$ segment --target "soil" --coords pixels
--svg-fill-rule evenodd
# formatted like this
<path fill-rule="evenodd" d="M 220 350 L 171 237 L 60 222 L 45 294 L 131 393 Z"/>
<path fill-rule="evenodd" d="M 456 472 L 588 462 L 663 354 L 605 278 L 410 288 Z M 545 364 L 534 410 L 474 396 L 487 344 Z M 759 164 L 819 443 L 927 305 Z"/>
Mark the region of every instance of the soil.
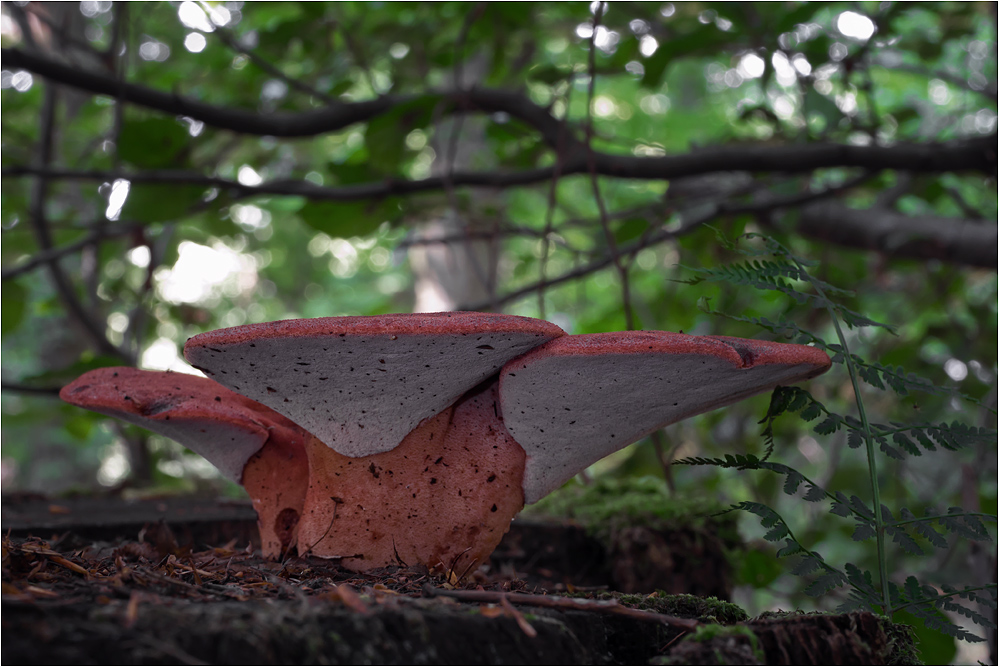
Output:
<path fill-rule="evenodd" d="M 609 548 L 577 526 L 517 520 L 488 565 L 473 573 L 393 568 L 362 575 L 343 570 L 335 560 L 293 555 L 280 562 L 263 559 L 255 549 L 255 515 L 247 503 L 185 498 L 127 501 L 121 498 L 52 500 L 36 497 L 3 497 L 2 659 L 5 664 L 649 664 L 889 664 L 905 654 L 894 630 L 867 612 L 840 616 L 796 614 L 749 620 L 737 606 L 688 594 L 713 588 L 724 599 L 730 579 L 723 555 L 710 553 L 710 540 L 678 534 L 631 536 L 628 549 Z"/>

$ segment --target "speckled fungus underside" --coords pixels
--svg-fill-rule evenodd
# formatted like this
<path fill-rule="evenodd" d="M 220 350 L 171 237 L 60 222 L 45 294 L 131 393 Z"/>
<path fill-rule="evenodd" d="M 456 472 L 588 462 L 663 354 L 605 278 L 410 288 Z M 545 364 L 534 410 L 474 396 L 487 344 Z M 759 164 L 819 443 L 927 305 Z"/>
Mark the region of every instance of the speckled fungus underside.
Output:
<path fill-rule="evenodd" d="M 497 372 L 509 360 L 565 333 L 555 325 L 537 319 L 495 314 L 454 312 L 450 313 L 327 318 L 281 321 L 231 328 L 198 335 L 188 341 L 183 352 L 190 362 L 218 382 L 270 407 L 299 424 L 341 455 L 356 457 L 393 450 L 422 420 L 438 414 L 470 389 Z"/>
<path fill-rule="evenodd" d="M 394 564 L 419 564 L 460 573 L 488 557 L 525 501 L 534 502 L 595 461 L 661 427 L 779 385 L 813 377 L 829 368 L 829 357 L 815 348 L 721 337 L 702 337 L 664 332 L 637 332 L 568 336 L 553 324 L 528 318 L 476 313 L 442 313 L 281 321 L 210 332 L 189 339 L 184 355 L 214 379 L 128 369 L 102 369 L 85 375 L 62 391 L 64 400 L 145 426 L 191 447 L 246 487 L 258 511 L 264 553 L 275 557 L 295 545 L 299 552 L 339 558 L 350 569 L 363 571 Z"/>
<path fill-rule="evenodd" d="M 703 337 L 665 332 L 631 332 L 568 336 L 553 340 L 504 366 L 500 380 L 501 402 L 505 427 L 527 453 L 524 487 L 526 503 L 536 502 L 590 464 L 664 426 L 768 390 L 779 384 L 798 382 L 826 371 L 831 363 L 826 354 L 812 347 L 721 337 Z"/>
<path fill-rule="evenodd" d="M 258 514 L 262 545 L 266 553 L 276 555 L 294 544 L 308 484 L 308 467 L 304 445 L 312 437 L 301 428 L 267 407 L 229 390 L 210 379 L 178 373 L 147 371 L 124 367 L 108 367 L 90 371 L 62 389 L 59 395 L 64 401 L 138 425 L 175 440 L 209 460 L 224 476 L 246 487 Z"/>

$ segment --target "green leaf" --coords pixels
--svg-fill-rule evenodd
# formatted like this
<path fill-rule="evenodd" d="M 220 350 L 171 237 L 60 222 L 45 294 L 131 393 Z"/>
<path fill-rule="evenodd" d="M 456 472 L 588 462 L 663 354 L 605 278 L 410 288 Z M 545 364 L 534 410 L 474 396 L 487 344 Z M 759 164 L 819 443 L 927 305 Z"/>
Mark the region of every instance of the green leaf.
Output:
<path fill-rule="evenodd" d="M 85 441 L 89 436 L 94 425 L 94 413 L 81 413 L 65 421 L 64 426 L 71 435 L 78 440 Z"/>
<path fill-rule="evenodd" d="M 782 11 L 778 12 L 779 18 L 774 27 L 774 32 L 778 35 L 789 31 L 799 24 L 805 23 L 820 9 L 811 3 L 803 3 L 788 11 Z M 772 9 L 785 9 L 780 5 L 773 5 Z"/>
<path fill-rule="evenodd" d="M 840 572 L 827 570 L 805 588 L 805 594 L 811 597 L 819 597 L 829 592 L 834 589 L 847 584 L 844 577 Z"/>
<path fill-rule="evenodd" d="M 860 523 L 855 526 L 855 528 L 851 538 L 855 541 L 863 541 L 875 537 L 876 533 L 875 529 L 868 523 Z"/>
<path fill-rule="evenodd" d="M 126 117 L 121 129 L 118 144 L 118 154 L 123 161 L 142 168 L 177 168 L 185 165 L 187 161 L 182 159 L 182 154 L 186 149 L 190 140 L 190 136 L 186 126 L 173 118 L 155 118 L 133 119 Z"/>
<path fill-rule="evenodd" d="M 537 81 L 548 84 L 552 84 L 566 80 L 573 75 L 573 69 L 569 67 L 560 67 L 556 65 L 540 65 L 532 68 L 527 74 L 528 78 Z"/>
<path fill-rule="evenodd" d="M 649 222 L 643 218 L 631 218 L 622 222 L 617 228 L 614 233 L 615 240 L 620 244 L 639 238 L 649 227 Z"/>
<path fill-rule="evenodd" d="M 885 531 L 906 553 L 914 555 L 922 555 L 924 552 L 912 538 L 904 529 L 892 526 L 886 526 Z"/>
<path fill-rule="evenodd" d="M 716 53 L 722 46 L 735 39 L 734 35 L 722 31 L 713 24 L 709 23 L 694 27 L 663 41 L 655 53 L 644 61 L 645 72 L 641 82 L 644 87 L 654 88 L 659 85 L 668 66 L 675 60 L 684 56 L 709 53 Z"/>
<path fill-rule="evenodd" d="M 845 116 L 836 105 L 834 101 L 823 95 L 810 86 L 805 92 L 803 110 L 806 118 L 810 117 L 813 113 L 824 119 L 826 128 L 834 128 Z"/>
<path fill-rule="evenodd" d="M 393 199 L 380 202 L 334 202 L 330 201 L 308 202 L 297 213 L 305 223 L 315 230 L 323 232 L 333 237 L 348 238 L 368 235 L 376 231 L 383 222 L 393 222 L 398 216 L 399 210 Z"/>
<path fill-rule="evenodd" d="M 203 202 L 205 191 L 202 186 L 191 185 L 158 184 L 140 183 L 131 186 L 120 216 L 124 220 L 131 220 L 143 222 L 173 222 L 190 214 L 195 206 Z"/>
<path fill-rule="evenodd" d="M 788 566 L 788 570 L 793 574 L 799 576 L 807 575 L 821 569 L 823 564 L 821 560 L 805 555 L 804 555 L 794 561 Z"/>
<path fill-rule="evenodd" d="M 746 584 L 758 589 L 765 588 L 778 578 L 784 570 L 771 554 L 755 550 L 751 550 L 740 555 L 738 572 L 737 576 L 740 583 Z"/>
<path fill-rule="evenodd" d="M 0 313 L 0 332 L 6 334 L 16 329 L 23 320 L 26 310 L 26 299 L 28 293 L 26 289 L 13 280 L 7 280 L 2 282 L 2 292 L 0 292 L 0 305 L 3 309 Z"/>
<path fill-rule="evenodd" d="M 430 124 L 435 107 L 439 102 L 439 97 L 426 95 L 399 105 L 388 112 L 369 121 L 365 134 L 365 144 L 368 151 L 370 164 L 382 172 L 392 174 L 397 173 L 405 150 L 405 141 L 407 136 L 413 129 L 426 127 Z"/>

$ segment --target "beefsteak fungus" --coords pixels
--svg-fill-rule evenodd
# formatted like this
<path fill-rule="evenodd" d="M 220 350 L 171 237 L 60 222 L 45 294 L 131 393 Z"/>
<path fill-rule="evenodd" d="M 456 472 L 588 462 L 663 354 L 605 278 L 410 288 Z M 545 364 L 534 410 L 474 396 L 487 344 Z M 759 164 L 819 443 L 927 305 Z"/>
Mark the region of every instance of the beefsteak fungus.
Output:
<path fill-rule="evenodd" d="M 194 336 L 185 347 L 185 357 L 213 379 L 126 369 L 102 369 L 88 373 L 62 391 L 64 400 L 143 425 L 191 447 L 246 487 L 258 511 L 264 553 L 275 556 L 290 548 L 340 560 L 351 570 L 363 571 L 394 564 L 417 564 L 461 572 L 489 556 L 525 502 L 535 502 L 590 464 L 664 426 L 775 387 L 814 377 L 830 367 L 827 355 L 807 346 L 660 332 L 633 332 L 569 336 L 551 323 L 529 318 L 473 312 L 291 320 L 225 329 Z"/>

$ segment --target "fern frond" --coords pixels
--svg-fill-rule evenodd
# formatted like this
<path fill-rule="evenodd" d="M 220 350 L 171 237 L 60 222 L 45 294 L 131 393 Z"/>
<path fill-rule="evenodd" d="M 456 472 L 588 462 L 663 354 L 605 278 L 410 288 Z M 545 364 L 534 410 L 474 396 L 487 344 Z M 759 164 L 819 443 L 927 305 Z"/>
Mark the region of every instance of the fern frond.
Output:
<path fill-rule="evenodd" d="M 941 516 L 938 520 L 941 525 L 949 531 L 971 540 L 976 541 L 985 541 L 991 539 L 984 525 L 976 515 L 964 512 L 963 508 L 955 507 L 949 507 L 947 516 Z"/>
<path fill-rule="evenodd" d="M 841 572 L 833 570 L 826 570 L 806 587 L 804 592 L 811 597 L 818 597 L 826 594 L 836 588 L 847 585 L 848 581 Z"/>
<path fill-rule="evenodd" d="M 682 465 L 699 466 L 708 465 L 723 468 L 733 468 L 741 470 L 746 469 L 756 469 L 761 460 L 752 455 L 730 454 L 726 454 L 724 458 L 689 457 L 673 461 L 671 465 Z"/>
<path fill-rule="evenodd" d="M 878 598 L 879 594 L 873 581 L 873 576 L 871 572 L 867 570 L 863 570 L 851 563 L 847 563 L 844 568 L 848 583 L 855 589 L 874 599 Z"/>
<path fill-rule="evenodd" d="M 932 525 L 936 520 L 932 518 L 926 519 L 918 519 L 912 512 L 906 508 L 902 508 L 900 515 L 903 522 L 910 522 L 916 533 L 925 538 L 932 545 L 937 548 L 948 548 L 948 543 L 946 538 L 934 529 Z"/>

